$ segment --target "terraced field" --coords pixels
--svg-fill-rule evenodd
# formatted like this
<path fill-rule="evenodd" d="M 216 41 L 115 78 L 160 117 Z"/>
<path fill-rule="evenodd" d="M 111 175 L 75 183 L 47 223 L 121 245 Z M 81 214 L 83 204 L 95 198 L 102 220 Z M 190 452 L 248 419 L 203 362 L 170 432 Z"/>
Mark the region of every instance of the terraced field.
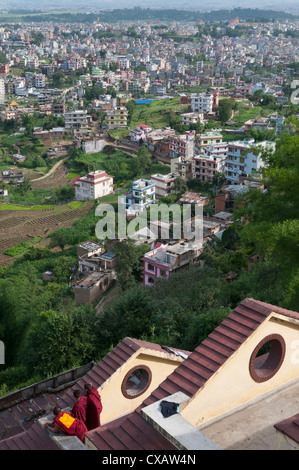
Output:
<path fill-rule="evenodd" d="M 13 258 L 4 254 L 5 250 L 21 242 L 27 241 L 38 236 L 42 238 L 41 244 L 46 245 L 48 234 L 57 229 L 63 227 L 70 227 L 74 222 L 90 212 L 93 206 L 93 202 L 86 202 L 79 207 L 74 208 L 68 204 L 60 205 L 56 206 L 52 209 L 41 209 L 32 211 L 24 210 L 0 210 L 0 266 L 4 266 L 13 261 Z"/>

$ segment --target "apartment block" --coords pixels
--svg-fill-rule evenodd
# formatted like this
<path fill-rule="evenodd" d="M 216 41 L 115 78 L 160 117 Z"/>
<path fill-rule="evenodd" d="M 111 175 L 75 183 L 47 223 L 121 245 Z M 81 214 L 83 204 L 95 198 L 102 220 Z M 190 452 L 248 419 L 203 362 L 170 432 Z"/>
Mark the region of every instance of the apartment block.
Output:
<path fill-rule="evenodd" d="M 74 134 L 83 134 L 88 132 L 88 128 L 91 122 L 91 116 L 88 115 L 86 110 L 75 110 L 73 111 L 68 111 L 64 113 L 65 121 L 65 128 L 66 132 L 71 132 Z"/>
<path fill-rule="evenodd" d="M 153 181 L 141 178 L 137 180 L 132 183 L 132 188 L 121 196 L 121 204 L 125 206 L 126 208 L 127 215 L 134 216 L 147 209 L 151 204 L 155 203 L 156 198 L 155 195 L 155 185 Z"/>
<path fill-rule="evenodd" d="M 192 159 L 194 153 L 194 149 L 195 131 L 186 131 L 184 135 L 173 135 L 169 136 L 169 146 L 170 156 L 175 158 L 180 157 L 184 160 Z"/>
<path fill-rule="evenodd" d="M 201 93 L 197 94 L 192 92 L 191 97 L 191 108 L 192 112 L 198 112 L 206 114 L 208 114 L 212 112 L 214 99 L 213 98 L 213 94 L 211 93 Z"/>
<path fill-rule="evenodd" d="M 205 147 L 211 144 L 218 144 L 222 142 L 223 140 L 222 134 L 221 134 L 217 131 L 211 131 L 201 134 L 197 134 L 195 138 L 195 147 L 194 152 L 196 155 L 205 153 L 204 152 L 204 147 Z"/>
<path fill-rule="evenodd" d="M 228 148 L 227 143 L 215 143 L 210 145 L 203 148 L 203 154 L 195 155 L 192 160 L 192 178 L 197 179 L 201 181 L 209 181 L 214 177 L 216 173 L 221 173 L 225 174 L 226 170 L 225 166 Z"/>
<path fill-rule="evenodd" d="M 193 124 L 194 125 L 198 123 L 203 123 L 204 119 L 204 114 L 200 112 L 191 112 L 189 113 L 185 113 L 181 114 L 181 124 L 184 125 L 189 126 Z"/>
<path fill-rule="evenodd" d="M 265 164 L 261 157 L 261 153 L 263 149 L 268 148 L 274 152 L 275 147 L 275 143 L 270 141 L 266 141 L 255 143 L 254 139 L 248 139 L 243 141 L 237 141 L 228 143 L 228 148 L 226 162 L 226 177 L 228 184 L 239 184 L 240 180 L 240 177 L 252 175 L 255 172 L 259 171 Z"/>
<path fill-rule="evenodd" d="M 65 116 L 64 115 L 66 110 L 65 106 L 65 102 L 63 101 L 59 102 L 52 102 L 52 114 L 57 117 Z"/>
<path fill-rule="evenodd" d="M 174 191 L 174 187 L 175 187 L 174 183 L 175 179 L 180 175 L 177 173 L 169 173 L 164 175 L 160 174 L 155 174 L 151 176 L 151 180 L 153 181 L 155 185 L 155 191 L 157 200 L 158 199 L 162 197 L 166 196 L 170 194 Z"/>
<path fill-rule="evenodd" d="M 127 108 L 123 106 L 118 106 L 120 107 L 116 107 L 114 110 L 106 112 L 106 121 L 107 129 L 110 130 L 112 129 L 126 127 L 127 125 L 128 112 Z"/>

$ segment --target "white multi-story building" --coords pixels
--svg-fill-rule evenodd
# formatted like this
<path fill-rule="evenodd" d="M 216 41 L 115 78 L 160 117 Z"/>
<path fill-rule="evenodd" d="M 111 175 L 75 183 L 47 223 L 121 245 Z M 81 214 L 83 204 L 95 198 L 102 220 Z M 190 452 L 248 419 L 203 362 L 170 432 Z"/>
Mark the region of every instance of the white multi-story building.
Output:
<path fill-rule="evenodd" d="M 181 123 L 182 125 L 186 125 L 188 126 L 193 124 L 197 124 L 198 122 L 203 123 L 204 119 L 204 115 L 203 113 L 195 112 L 192 112 L 188 113 L 182 113 L 180 117 L 181 117 Z"/>
<path fill-rule="evenodd" d="M 156 199 L 155 194 L 155 185 L 153 181 L 141 178 L 137 180 L 132 183 L 132 188 L 128 191 L 122 195 L 120 201 L 122 205 L 125 205 L 127 214 L 134 216 L 147 209 L 151 204 L 155 203 Z"/>
<path fill-rule="evenodd" d="M 151 176 L 151 179 L 155 185 L 155 194 L 157 199 L 166 196 L 170 194 L 174 191 L 174 182 L 177 177 L 179 177 L 179 173 L 170 173 L 166 174 L 155 174 Z"/>
<path fill-rule="evenodd" d="M 105 196 L 109 194 L 113 191 L 113 177 L 109 175 L 103 170 L 96 170 L 98 171 L 88 173 L 86 176 L 80 177 L 75 180 L 75 186 L 76 200 L 94 200 L 101 197 Z"/>
<path fill-rule="evenodd" d="M 77 133 L 83 133 L 87 132 L 88 128 L 89 125 L 91 121 L 91 117 L 88 115 L 86 110 L 75 110 L 73 111 L 68 111 L 64 113 L 65 123 L 65 128 L 66 132 L 70 132 L 73 131 Z"/>
<path fill-rule="evenodd" d="M 207 114 L 212 112 L 214 99 L 213 94 L 209 93 L 202 93 L 198 94 L 192 93 L 191 96 L 191 108 L 192 112 L 197 112 Z"/>
<path fill-rule="evenodd" d="M 263 149 L 268 148 L 273 151 L 275 150 L 275 143 L 270 141 L 266 141 L 255 143 L 254 139 L 249 139 L 242 141 L 237 141 L 228 143 L 228 148 L 226 162 L 226 179 L 229 184 L 239 184 L 240 180 L 240 176 L 248 176 L 255 172 L 259 171 L 259 170 L 266 165 L 261 157 L 261 153 Z"/>
<path fill-rule="evenodd" d="M 38 74 L 34 76 L 35 87 L 38 88 L 45 88 L 46 84 L 46 77 L 42 74 Z"/>

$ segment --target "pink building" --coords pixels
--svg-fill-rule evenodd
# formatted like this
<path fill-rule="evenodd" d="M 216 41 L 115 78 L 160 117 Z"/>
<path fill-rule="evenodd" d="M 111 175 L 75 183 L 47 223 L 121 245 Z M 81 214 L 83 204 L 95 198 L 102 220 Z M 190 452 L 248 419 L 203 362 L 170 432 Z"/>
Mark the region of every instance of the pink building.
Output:
<path fill-rule="evenodd" d="M 193 243 L 189 243 L 186 241 L 179 241 L 176 243 L 163 244 L 157 243 L 153 250 L 145 254 L 142 259 L 143 263 L 143 284 L 150 286 L 154 284 L 156 279 L 163 278 L 168 279 L 172 273 L 187 269 L 194 264 L 202 249 L 202 242 Z"/>
<path fill-rule="evenodd" d="M 194 147 L 195 131 L 186 131 L 184 135 L 175 135 L 169 136 L 169 149 L 171 157 L 182 157 L 183 160 L 192 159 L 194 152 Z"/>
<path fill-rule="evenodd" d="M 203 154 L 197 155 L 193 157 L 192 164 L 192 178 L 196 178 L 202 181 L 207 181 L 211 180 L 216 173 L 221 173 L 225 174 L 226 169 L 225 167 L 228 149 L 228 143 L 218 143 L 216 144 L 211 144 L 208 146 L 203 148 Z"/>

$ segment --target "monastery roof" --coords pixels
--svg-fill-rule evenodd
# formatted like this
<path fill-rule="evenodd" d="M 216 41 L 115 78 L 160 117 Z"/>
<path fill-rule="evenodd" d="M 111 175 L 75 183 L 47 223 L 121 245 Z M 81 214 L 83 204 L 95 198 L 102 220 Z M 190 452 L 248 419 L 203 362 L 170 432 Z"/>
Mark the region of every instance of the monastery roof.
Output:
<path fill-rule="evenodd" d="M 211 376 L 222 366 L 269 316 L 273 312 L 291 319 L 299 320 L 299 313 L 256 300 L 248 298 L 241 302 L 213 332 L 191 353 L 184 351 L 167 349 L 175 354 L 182 351 L 184 359 L 176 368 L 142 403 L 137 409 L 121 417 L 107 423 L 95 430 L 88 432 L 87 436 L 97 449 L 104 450 L 149 449 L 147 450 L 174 449 L 173 445 L 144 420 L 140 413 L 143 408 L 178 392 L 181 392 L 192 398 L 199 389 L 204 386 Z M 73 405 L 73 388 L 83 391 L 85 382 L 92 382 L 96 389 L 100 387 L 138 351 L 145 349 L 161 352 L 164 347 L 145 341 L 138 340 L 126 337 L 97 364 L 75 383 L 75 385 L 59 395 L 59 404 L 62 409 Z M 48 433 L 42 432 L 35 443 L 30 440 L 36 430 L 37 422 L 29 429 L 1 442 L 0 449 L 9 449 L 25 447 L 36 450 L 39 444 L 46 449 L 50 445 Z M 297 432 L 297 415 L 291 419 L 277 424 L 277 429 Z M 2 411 L 0 415 L 0 425 L 6 421 Z M 51 400 L 51 409 L 57 397 L 53 394 Z M 26 405 L 21 404 L 24 410 Z"/>

